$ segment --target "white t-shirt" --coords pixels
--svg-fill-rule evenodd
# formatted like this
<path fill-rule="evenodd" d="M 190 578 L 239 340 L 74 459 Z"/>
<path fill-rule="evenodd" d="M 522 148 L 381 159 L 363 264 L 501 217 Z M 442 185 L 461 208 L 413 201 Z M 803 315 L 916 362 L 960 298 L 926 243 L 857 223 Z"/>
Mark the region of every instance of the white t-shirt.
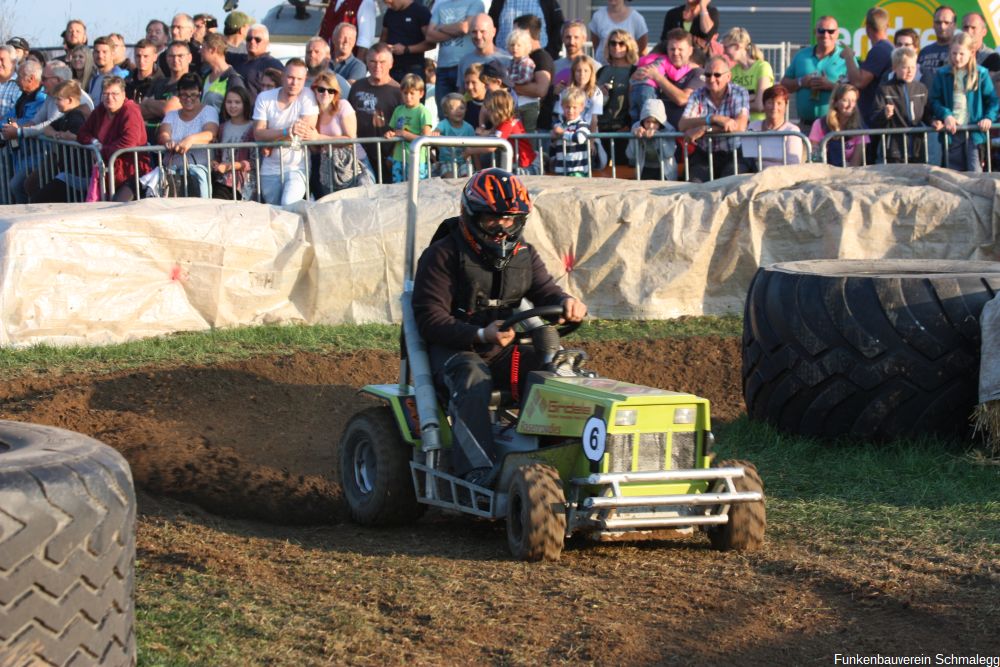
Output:
<path fill-rule="evenodd" d="M 803 143 L 800 138 L 791 136 L 785 137 L 763 137 L 759 138 L 745 137 L 742 141 L 742 148 L 744 157 L 755 165 L 760 156 L 764 168 L 786 164 L 790 165 L 803 163 Z M 755 132 L 762 131 L 763 121 L 758 120 L 750 123 L 748 127 L 748 131 Z M 798 127 L 790 122 L 786 122 L 774 131 L 798 131 Z"/>
<path fill-rule="evenodd" d="M 645 20 L 639 12 L 632 8 L 627 18 L 621 23 L 614 22 L 608 15 L 606 7 L 602 7 L 595 12 L 588 26 L 589 30 L 600 38 L 595 48 L 594 56 L 602 65 L 607 63 L 605 55 L 605 47 L 608 36 L 612 30 L 623 29 L 629 32 L 637 42 L 644 36 L 648 34 L 648 28 Z"/>
<path fill-rule="evenodd" d="M 201 111 L 191 121 L 185 121 L 180 117 L 179 110 L 167 112 L 161 124 L 170 126 L 172 140 L 176 143 L 191 135 L 203 132 L 207 123 L 219 124 L 218 112 L 212 105 L 204 105 Z M 208 151 L 192 148 L 188 153 L 188 162 L 205 166 L 209 164 L 207 157 Z"/>
<path fill-rule="evenodd" d="M 266 129 L 290 129 L 298 119 L 304 116 L 318 116 L 318 109 L 313 92 L 309 89 L 304 89 L 293 102 L 282 109 L 279 105 L 279 96 L 282 89 L 278 88 L 259 93 L 256 99 L 252 119 L 254 121 L 266 121 Z M 261 161 L 261 175 L 279 175 L 282 171 L 282 162 L 286 171 L 291 170 L 304 171 L 304 149 L 295 150 L 287 148 L 279 149 L 275 148 L 270 155 Z"/>

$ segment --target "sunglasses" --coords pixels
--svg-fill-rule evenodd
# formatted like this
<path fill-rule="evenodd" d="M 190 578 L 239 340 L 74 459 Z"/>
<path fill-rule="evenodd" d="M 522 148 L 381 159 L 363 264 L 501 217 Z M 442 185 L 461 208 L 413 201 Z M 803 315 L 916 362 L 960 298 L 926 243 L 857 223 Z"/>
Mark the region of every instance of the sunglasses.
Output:
<path fill-rule="evenodd" d="M 609 41 L 609 46 L 627 46 L 627 45 L 624 41 L 620 41 L 613 40 Z"/>
<path fill-rule="evenodd" d="M 829 29 L 817 28 L 816 30 L 817 34 L 834 34 L 839 32 L 839 29 Z"/>
<path fill-rule="evenodd" d="M 249 37 L 248 36 L 247 41 L 256 42 L 263 42 L 265 38 L 253 36 L 255 37 Z"/>
<path fill-rule="evenodd" d="M 338 94 L 341 92 L 337 89 L 333 88 L 329 88 L 318 86 L 314 86 L 313 90 L 318 93 L 334 94 Z"/>
<path fill-rule="evenodd" d="M 708 78 L 721 78 L 730 73 L 726 72 L 706 72 L 705 75 Z"/>

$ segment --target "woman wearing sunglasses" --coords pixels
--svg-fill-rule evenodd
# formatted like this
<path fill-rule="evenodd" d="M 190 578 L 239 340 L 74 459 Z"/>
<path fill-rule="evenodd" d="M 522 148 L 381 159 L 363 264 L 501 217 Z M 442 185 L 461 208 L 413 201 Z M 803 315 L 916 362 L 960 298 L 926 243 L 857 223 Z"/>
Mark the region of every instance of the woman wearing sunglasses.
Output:
<path fill-rule="evenodd" d="M 357 139 L 357 123 L 355 111 L 343 97 L 337 77 L 333 72 L 325 71 L 316 76 L 311 87 L 319 108 L 317 126 L 308 130 L 302 139 L 308 140 Z M 346 145 L 317 147 L 313 156 L 311 186 L 317 199 L 335 191 L 360 184 L 361 176 L 364 172 L 364 166 L 360 161 L 354 144 Z"/>
<path fill-rule="evenodd" d="M 619 30 L 625 30 L 634 38 L 638 46 L 638 53 L 644 53 L 648 43 L 648 28 L 645 20 L 641 14 L 627 5 L 627 0 L 608 0 L 607 5 L 597 10 L 594 14 L 588 26 L 590 31 L 595 55 L 601 65 L 608 65 L 607 42 L 612 31 Z"/>
<path fill-rule="evenodd" d="M 608 36 L 606 53 L 603 54 L 607 63 L 597 73 L 597 84 L 602 91 L 604 98 L 603 112 L 598 118 L 598 132 L 628 132 L 632 122 L 629 111 L 629 81 L 636 68 L 638 57 L 638 47 L 633 37 L 624 29 L 614 29 Z M 624 164 L 628 140 L 614 141 L 615 162 Z M 606 152 L 611 152 L 611 140 L 601 139 Z M 654 87 L 653 92 L 655 97 L 656 91 Z"/>

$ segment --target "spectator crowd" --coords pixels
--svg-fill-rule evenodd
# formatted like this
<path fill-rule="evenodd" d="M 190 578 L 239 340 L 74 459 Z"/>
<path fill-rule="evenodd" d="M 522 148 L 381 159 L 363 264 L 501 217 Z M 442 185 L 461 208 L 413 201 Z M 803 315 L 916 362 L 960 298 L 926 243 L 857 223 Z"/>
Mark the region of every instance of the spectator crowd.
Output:
<path fill-rule="evenodd" d="M 17 202 L 65 201 L 70 188 L 93 190 L 97 176 L 70 164 L 43 171 L 35 158 L 16 153 L 20 142 L 42 136 L 92 147 L 108 162 L 121 149 L 161 146 L 165 155 L 150 160 L 149 151 L 115 161 L 113 189 L 117 200 L 181 192 L 190 195 L 256 199 L 280 205 L 377 180 L 402 182 L 413 168 L 423 177 L 461 177 L 489 162 L 490 149 L 441 148 L 412 159 L 406 145 L 422 135 L 504 137 L 514 146 L 517 173 L 586 176 L 610 162 L 634 165 L 640 178 L 702 180 L 809 160 L 799 133 L 808 137 L 816 156 L 838 166 L 884 162 L 927 162 L 965 171 L 981 171 L 988 158 L 990 128 L 1000 109 L 994 81 L 1000 74 L 1000 54 L 982 44 L 988 28 L 982 15 L 941 6 L 934 12 L 935 43 L 922 45 L 915 29 L 896 29 L 890 42 L 888 13 L 878 6 L 868 11 L 864 23 L 871 50 L 859 61 L 833 16 L 816 20 L 814 44 L 800 49 L 784 72 L 775 73 L 744 27 L 721 31 L 718 11 L 709 0 L 690 0 L 668 11 L 659 39 L 651 39 L 644 16 L 624 0 L 609 0 L 587 21 L 565 19 L 557 0 L 493 0 L 487 13 L 481 0 L 436 0 L 430 10 L 418 0 L 386 0 L 380 35 L 375 36 L 375 0 L 342 0 L 327 7 L 319 33 L 307 42 L 302 57 L 281 62 L 270 54 L 269 29 L 241 11 L 231 11 L 220 24 L 214 16 L 178 14 L 169 22 L 150 20 L 144 36 L 128 49 L 123 35 L 114 33 L 90 39 L 83 21 L 70 20 L 63 33 L 63 53 L 51 60 L 17 36 L 0 48 L 0 131 L 10 196 Z M 885 129 L 926 130 L 892 134 L 878 142 L 865 132 Z M 297 18 L 308 17 L 308 4 L 294 0 Z M 595 133 L 626 133 L 627 138 L 594 138 Z M 793 96 L 799 124 L 787 119 Z M 836 141 L 823 142 L 831 132 L 847 132 Z M 425 56 L 436 47 L 436 61 Z"/>

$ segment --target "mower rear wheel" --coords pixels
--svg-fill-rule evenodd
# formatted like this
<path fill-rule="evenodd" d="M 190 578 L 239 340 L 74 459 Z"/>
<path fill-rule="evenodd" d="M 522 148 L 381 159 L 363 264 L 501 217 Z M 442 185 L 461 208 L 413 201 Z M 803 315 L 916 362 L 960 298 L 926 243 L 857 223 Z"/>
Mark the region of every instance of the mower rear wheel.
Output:
<path fill-rule="evenodd" d="M 397 423 L 388 405 L 367 409 L 355 415 L 347 424 L 339 443 L 340 481 L 353 520 L 362 525 L 372 526 L 408 523 L 420 517 L 426 508 L 416 500 L 409 464 L 412 457 L 413 448 L 400 437 Z"/>
<path fill-rule="evenodd" d="M 766 527 L 766 516 L 765 501 L 747 503 L 737 503 L 730 505 L 728 523 L 713 527 L 708 531 L 713 549 L 721 551 L 752 551 L 757 549 L 763 544 Z M 745 471 L 744 477 L 734 480 L 736 491 L 741 492 L 764 491 L 762 480 L 755 466 L 750 462 L 738 460 L 727 460 L 718 463 L 716 467 L 742 467 Z"/>
<path fill-rule="evenodd" d="M 507 537 L 511 553 L 518 559 L 528 561 L 558 561 L 564 546 L 566 527 L 566 500 L 558 472 L 550 466 L 538 463 L 521 465 L 515 472 L 508 488 Z"/>

